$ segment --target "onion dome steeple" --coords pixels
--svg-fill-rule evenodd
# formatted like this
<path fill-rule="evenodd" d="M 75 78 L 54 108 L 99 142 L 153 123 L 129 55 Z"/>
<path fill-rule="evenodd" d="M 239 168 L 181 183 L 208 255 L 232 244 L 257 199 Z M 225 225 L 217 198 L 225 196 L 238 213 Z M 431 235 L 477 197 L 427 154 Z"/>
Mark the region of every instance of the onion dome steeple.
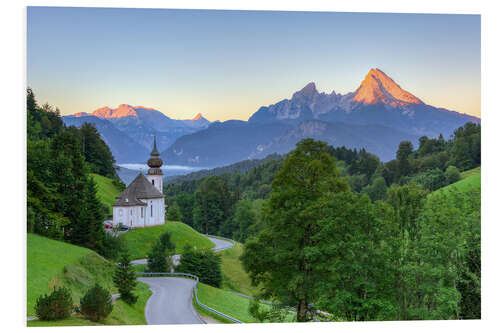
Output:
<path fill-rule="evenodd" d="M 154 137 L 154 144 L 153 149 L 151 153 L 151 157 L 148 159 L 147 163 L 150 168 L 148 171 L 148 174 L 162 174 L 162 170 L 160 168 L 163 164 L 163 162 L 157 149 L 156 140 L 156 134 Z"/>

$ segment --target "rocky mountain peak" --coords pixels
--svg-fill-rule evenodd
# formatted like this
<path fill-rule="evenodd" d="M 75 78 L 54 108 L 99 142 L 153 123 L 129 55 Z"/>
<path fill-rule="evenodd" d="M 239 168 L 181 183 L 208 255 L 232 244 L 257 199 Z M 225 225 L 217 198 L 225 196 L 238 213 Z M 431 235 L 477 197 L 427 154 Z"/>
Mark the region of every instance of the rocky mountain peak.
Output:
<path fill-rule="evenodd" d="M 423 102 L 415 96 L 404 90 L 395 82 L 381 70 L 377 68 L 372 68 L 365 77 L 358 89 L 355 92 L 353 99 L 354 102 L 358 102 L 366 104 L 375 104 L 379 103 L 388 104 L 392 106 L 404 106 L 410 104 L 423 104 Z"/>
<path fill-rule="evenodd" d="M 298 91 L 299 92 L 294 93 L 293 98 L 301 98 L 299 97 L 306 98 L 312 98 L 316 95 L 319 94 L 316 88 L 316 86 L 314 82 L 309 82 L 305 87 Z"/>
<path fill-rule="evenodd" d="M 193 118 L 191 119 L 195 121 L 202 119 L 203 117 L 201 113 L 199 113 Z"/>
<path fill-rule="evenodd" d="M 100 108 L 93 111 L 92 114 L 93 115 L 97 117 L 106 119 L 111 118 L 119 118 L 129 116 L 133 116 L 137 117 L 137 113 L 133 107 L 127 104 L 120 104 L 116 109 L 112 109 L 106 106 Z"/>

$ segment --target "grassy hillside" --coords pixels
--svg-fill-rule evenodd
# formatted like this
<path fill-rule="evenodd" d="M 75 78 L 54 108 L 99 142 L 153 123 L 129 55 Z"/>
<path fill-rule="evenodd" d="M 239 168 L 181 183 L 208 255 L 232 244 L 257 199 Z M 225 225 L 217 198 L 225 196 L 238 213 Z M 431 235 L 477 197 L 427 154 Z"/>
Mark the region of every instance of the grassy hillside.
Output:
<path fill-rule="evenodd" d="M 26 325 L 30 327 L 51 326 L 84 326 L 107 325 L 147 325 L 145 318 L 144 311 L 146 303 L 151 294 L 152 294 L 147 285 L 143 283 L 139 283 L 137 288 L 134 293 L 134 294 L 138 296 L 138 300 L 134 305 L 129 305 L 121 300 L 119 299 L 114 302 L 111 314 L 101 322 L 96 323 L 86 319 L 82 316 L 74 313 L 70 318 L 57 321 L 42 321 L 38 320 L 28 321 Z"/>
<path fill-rule="evenodd" d="M 462 172 L 461 173 L 461 179 L 464 179 L 473 175 L 480 174 L 481 172 L 481 168 L 479 165 L 479 167 Z"/>
<path fill-rule="evenodd" d="M 175 243 L 176 247 L 175 253 L 177 254 L 181 253 L 185 245 L 189 244 L 199 249 L 211 249 L 214 245 L 210 240 L 187 225 L 180 222 L 166 222 L 164 225 L 137 229 L 129 231 L 121 236 L 126 240 L 129 250 L 132 259 L 139 259 L 146 258 L 148 252 L 163 232 L 168 231 L 171 233 L 173 242 Z"/>
<path fill-rule="evenodd" d="M 467 178 L 461 179 L 461 180 L 457 182 L 444 187 L 430 194 L 431 196 L 436 194 L 434 193 L 442 193 L 446 194 L 448 192 L 453 190 L 464 191 L 468 189 L 480 189 L 481 187 L 481 174 L 480 172 L 468 176 Z"/>
<path fill-rule="evenodd" d="M 49 293 L 54 286 L 64 286 L 70 289 L 74 303 L 77 304 L 84 294 L 95 282 L 99 283 L 113 294 L 118 292 L 112 283 L 112 275 L 114 271 L 114 264 L 108 261 L 91 250 L 62 242 L 53 240 L 34 234 L 27 234 L 27 316 L 34 316 L 36 300 L 40 295 Z M 102 324 L 145 324 L 144 311 L 145 302 L 151 293 L 145 284 L 141 284 L 137 293 L 139 297 L 138 303 L 133 306 L 129 306 L 118 299 L 112 314 Z M 87 325 L 93 324 L 74 314 L 72 317 L 63 321 L 51 322 L 29 321 L 28 326 Z"/>
<path fill-rule="evenodd" d="M 29 233 L 27 236 L 27 295 L 28 315 L 35 315 L 34 306 L 39 295 L 47 293 L 55 286 L 61 286 L 66 279 L 72 286 L 81 282 L 89 282 L 92 278 L 92 274 L 87 269 L 93 270 L 94 267 L 107 273 L 111 268 L 111 264 L 104 259 L 88 249 L 53 240 L 37 235 Z"/>
<path fill-rule="evenodd" d="M 112 205 L 116 200 L 116 196 L 120 195 L 120 190 L 116 188 L 113 184 L 111 179 L 97 174 L 91 174 L 93 178 L 97 185 L 98 192 L 97 194 L 102 203 L 107 206 L 110 214 L 112 214 Z"/>
<path fill-rule="evenodd" d="M 218 253 L 221 258 L 222 262 L 221 266 L 223 275 L 223 289 L 231 290 L 248 295 L 253 295 L 258 292 L 258 288 L 250 285 L 252 284 L 248 275 L 245 271 L 239 258 L 243 252 L 243 246 L 241 243 L 235 242 L 235 246 L 226 250 L 222 251 Z"/>
<path fill-rule="evenodd" d="M 248 311 L 250 300 L 246 298 L 232 294 L 230 291 L 219 289 L 199 282 L 198 287 L 198 297 L 200 302 L 216 310 L 232 317 L 246 323 L 252 323 L 257 321 L 250 315 Z M 294 314 L 291 313 L 287 320 L 288 321 L 293 321 Z M 269 308 L 269 305 L 263 304 L 264 307 Z"/>

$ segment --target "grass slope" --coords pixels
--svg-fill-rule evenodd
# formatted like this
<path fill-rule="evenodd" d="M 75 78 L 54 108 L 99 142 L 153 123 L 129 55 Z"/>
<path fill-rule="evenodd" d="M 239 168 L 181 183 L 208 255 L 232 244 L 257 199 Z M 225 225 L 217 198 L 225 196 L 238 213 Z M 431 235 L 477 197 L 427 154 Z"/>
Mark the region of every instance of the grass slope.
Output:
<path fill-rule="evenodd" d="M 252 296 L 258 292 L 258 287 L 252 286 L 250 278 L 245 271 L 241 262 L 239 259 L 243 252 L 243 244 L 234 241 L 235 246 L 226 250 L 222 251 L 218 253 L 221 258 L 221 265 L 223 277 L 223 289 L 230 290 Z"/>
<path fill-rule="evenodd" d="M 66 243 L 49 239 L 35 234 L 27 234 L 27 315 L 32 317 L 36 314 L 34 309 L 37 299 L 40 295 L 49 293 L 54 286 L 65 286 L 70 290 L 75 306 L 79 303 L 80 299 L 96 281 L 113 294 L 118 293 L 112 282 L 112 277 L 115 267 L 113 263 L 108 261 L 91 250 Z M 136 293 L 139 297 L 139 301 L 134 306 L 130 306 L 118 299 L 112 313 L 103 323 L 92 323 L 75 314 L 65 320 L 52 322 L 32 321 L 27 322 L 29 326 L 54 326 L 107 324 L 111 325 L 126 324 L 146 324 L 144 316 L 144 309 L 146 301 L 151 293 L 146 284 L 140 284 Z"/>
<path fill-rule="evenodd" d="M 36 300 L 39 296 L 50 292 L 54 286 L 61 286 L 66 279 L 72 285 L 77 284 L 83 280 L 84 284 L 92 279 L 92 273 L 86 269 L 94 270 L 92 266 L 105 271 L 109 270 L 110 263 L 90 250 L 62 242 L 53 240 L 34 234 L 28 233 L 27 238 L 27 295 L 28 315 L 35 315 L 34 307 Z"/>
<path fill-rule="evenodd" d="M 462 172 L 461 173 L 461 179 L 464 179 L 471 176 L 476 174 L 480 174 L 481 172 L 481 166 Z"/>
<path fill-rule="evenodd" d="M 120 191 L 112 184 L 112 179 L 96 174 L 90 174 L 93 178 L 97 185 L 98 192 L 97 195 L 101 202 L 108 208 L 109 214 L 112 214 L 112 205 L 116 200 L 116 196 L 120 195 Z"/>
<path fill-rule="evenodd" d="M 481 187 L 481 172 L 473 174 L 470 175 L 466 178 L 437 190 L 431 193 L 430 196 L 436 195 L 436 193 L 446 194 L 448 192 L 453 190 L 464 191 L 470 189 L 480 189 Z"/>
<path fill-rule="evenodd" d="M 246 323 L 253 323 L 257 322 L 250 314 L 248 310 L 250 302 L 250 300 L 240 296 L 234 295 L 229 291 L 216 288 L 199 282 L 198 287 L 198 297 L 200 302 L 216 310 L 232 317 Z M 292 313 L 287 318 L 286 322 L 290 322 L 294 320 L 294 314 Z M 266 304 L 261 304 L 265 308 L 270 308 L 270 306 Z M 211 314 L 207 312 L 207 314 Z"/>
<path fill-rule="evenodd" d="M 27 322 L 27 326 L 31 327 L 50 326 L 84 326 L 107 325 L 146 325 L 144 311 L 146 303 L 152 293 L 147 285 L 143 283 L 139 283 L 134 293 L 134 294 L 138 296 L 138 300 L 134 305 L 129 305 L 121 300 L 119 299 L 114 302 L 113 309 L 110 315 L 101 322 L 93 322 L 84 318 L 82 315 L 74 314 L 69 318 L 57 321 L 45 321 L 35 320 Z"/>
<path fill-rule="evenodd" d="M 147 253 L 163 232 L 167 231 L 171 233 L 172 239 L 176 246 L 175 254 L 178 254 L 182 253 L 184 246 L 189 244 L 199 249 L 211 249 L 214 245 L 210 240 L 187 225 L 180 222 L 167 222 L 163 225 L 151 227 L 134 229 L 119 237 L 124 237 L 127 243 L 129 250 L 132 259 L 141 259 L 147 257 Z"/>

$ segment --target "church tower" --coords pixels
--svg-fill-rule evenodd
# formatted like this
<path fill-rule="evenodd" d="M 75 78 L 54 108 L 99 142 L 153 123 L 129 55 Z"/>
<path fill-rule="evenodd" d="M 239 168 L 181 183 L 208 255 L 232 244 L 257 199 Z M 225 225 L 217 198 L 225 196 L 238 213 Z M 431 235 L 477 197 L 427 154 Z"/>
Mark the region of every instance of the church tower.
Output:
<path fill-rule="evenodd" d="M 150 168 L 149 169 L 146 176 L 147 178 L 152 184 L 156 188 L 163 194 L 163 173 L 161 169 L 163 162 L 157 149 L 156 142 L 156 134 L 154 137 L 154 146 L 147 163 Z"/>

